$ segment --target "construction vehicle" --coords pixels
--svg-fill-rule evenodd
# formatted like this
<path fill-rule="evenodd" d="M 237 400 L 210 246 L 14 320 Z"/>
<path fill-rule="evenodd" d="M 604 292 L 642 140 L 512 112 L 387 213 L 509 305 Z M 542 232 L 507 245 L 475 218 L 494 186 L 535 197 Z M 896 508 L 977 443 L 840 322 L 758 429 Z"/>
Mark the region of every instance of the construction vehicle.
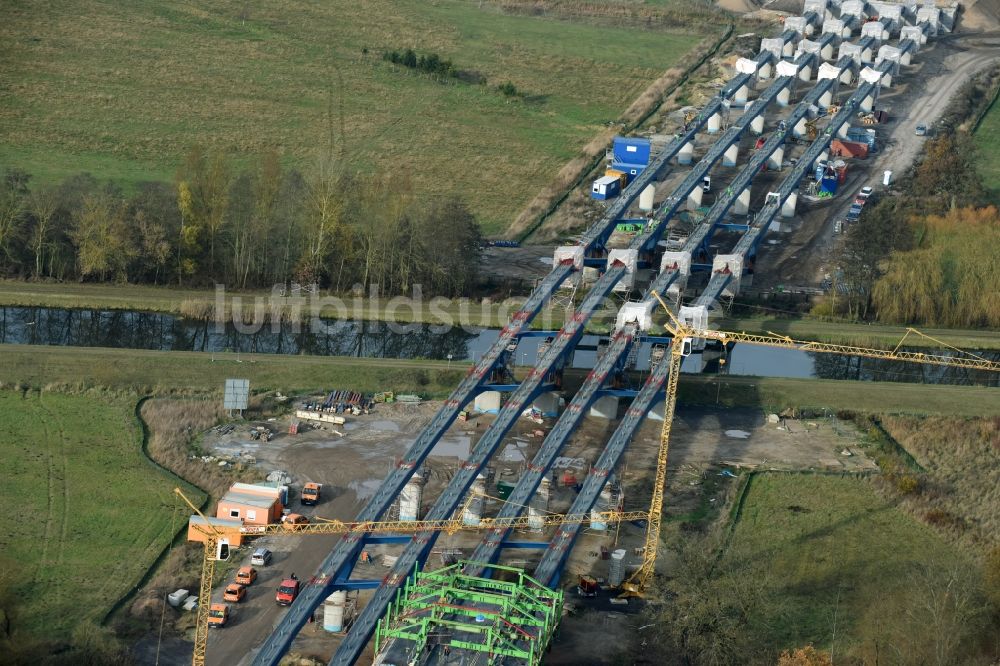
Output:
<path fill-rule="evenodd" d="M 806 131 L 809 141 L 815 141 L 818 135 L 818 130 L 816 124 L 816 120 L 815 119 L 811 120 L 806 120 L 805 125 Z"/>
<path fill-rule="evenodd" d="M 304 485 L 301 494 L 301 505 L 316 505 L 320 499 L 322 484 L 310 482 Z"/>
<path fill-rule="evenodd" d="M 301 527 L 309 524 L 309 519 L 304 515 L 296 513 L 291 513 L 283 517 L 281 525 L 287 530 L 295 531 L 301 529 Z"/>
<path fill-rule="evenodd" d="M 597 596 L 599 587 L 596 579 L 587 575 L 580 575 L 578 581 L 577 592 L 578 596 L 589 598 L 593 598 Z"/>
<path fill-rule="evenodd" d="M 681 321 L 657 293 L 653 292 L 669 319 L 664 325 L 674 341 L 670 347 L 670 365 L 667 383 L 663 425 L 657 459 L 642 563 L 635 573 L 622 584 L 622 597 L 641 596 L 653 578 L 660 535 L 663 501 L 667 470 L 670 436 L 676 404 L 680 368 L 683 358 L 690 354 L 693 342 L 698 339 L 719 341 L 723 346 L 733 343 L 739 343 L 823 353 L 912 362 L 924 364 L 1000 372 L 1000 363 L 958 349 L 911 328 L 907 328 L 907 332 L 893 350 L 885 350 L 798 340 L 774 334 L 751 334 L 692 328 Z M 911 333 L 928 339 L 959 354 L 951 356 L 901 350 L 902 345 Z"/>
<path fill-rule="evenodd" d="M 229 606 L 224 603 L 211 604 L 207 616 L 208 627 L 213 628 L 220 628 L 225 627 L 229 619 Z"/>
<path fill-rule="evenodd" d="M 240 602 L 244 599 L 246 592 L 246 588 L 242 585 L 238 583 L 231 583 L 226 588 L 223 595 L 224 601 L 236 603 Z"/>
<path fill-rule="evenodd" d="M 238 569 L 235 578 L 235 582 L 244 586 L 248 586 L 254 583 L 257 577 L 257 571 L 251 566 L 243 566 Z"/>
<path fill-rule="evenodd" d="M 841 109 L 840 105 L 836 104 L 833 104 L 828 107 L 826 112 L 827 116 L 835 116 Z"/>

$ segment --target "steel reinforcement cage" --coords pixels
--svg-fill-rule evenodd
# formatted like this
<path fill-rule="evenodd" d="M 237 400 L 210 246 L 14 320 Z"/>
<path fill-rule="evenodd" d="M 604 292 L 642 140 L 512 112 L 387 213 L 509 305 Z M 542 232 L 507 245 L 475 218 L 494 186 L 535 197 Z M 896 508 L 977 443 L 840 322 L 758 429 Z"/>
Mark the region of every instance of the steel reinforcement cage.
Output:
<path fill-rule="evenodd" d="M 415 571 L 397 593 L 377 627 L 375 635 L 377 656 L 387 644 L 402 647 L 398 641 L 408 643 L 408 657 L 416 656 L 427 650 L 446 648 L 487 654 L 491 660 L 496 657 L 515 658 L 533 666 L 539 664 L 562 615 L 563 592 L 547 588 L 520 569 L 493 564 L 488 566 L 497 573 L 506 572 L 506 580 L 465 575 L 462 569 L 471 562 L 460 561 L 452 565 L 430 572 Z"/>

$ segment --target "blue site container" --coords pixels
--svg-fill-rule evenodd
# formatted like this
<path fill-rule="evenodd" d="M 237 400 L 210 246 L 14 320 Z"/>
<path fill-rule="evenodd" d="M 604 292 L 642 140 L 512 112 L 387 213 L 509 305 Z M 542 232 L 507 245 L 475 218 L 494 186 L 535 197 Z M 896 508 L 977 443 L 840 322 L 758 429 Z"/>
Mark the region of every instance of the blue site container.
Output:
<path fill-rule="evenodd" d="M 827 176 L 822 179 L 820 188 L 822 191 L 829 192 L 831 195 L 836 194 L 838 187 L 838 178 L 836 174 L 832 176 Z"/>
<path fill-rule="evenodd" d="M 630 183 L 646 168 L 647 164 L 630 163 L 615 161 L 613 161 L 611 168 L 622 172 L 626 174 L 627 182 Z"/>
<path fill-rule="evenodd" d="M 622 163 L 638 165 L 643 167 L 649 164 L 651 151 L 649 139 L 633 137 L 615 137 L 613 143 L 613 161 Z"/>
<path fill-rule="evenodd" d="M 864 143 L 871 149 L 874 147 L 876 140 L 876 131 L 872 129 L 851 127 L 853 128 L 848 128 L 847 135 L 848 140 L 853 142 Z"/>
<path fill-rule="evenodd" d="M 621 190 L 621 185 L 619 177 L 609 176 L 604 176 L 595 180 L 592 185 L 592 190 L 591 194 L 592 198 L 599 200 L 605 200 L 613 198 L 619 194 Z"/>

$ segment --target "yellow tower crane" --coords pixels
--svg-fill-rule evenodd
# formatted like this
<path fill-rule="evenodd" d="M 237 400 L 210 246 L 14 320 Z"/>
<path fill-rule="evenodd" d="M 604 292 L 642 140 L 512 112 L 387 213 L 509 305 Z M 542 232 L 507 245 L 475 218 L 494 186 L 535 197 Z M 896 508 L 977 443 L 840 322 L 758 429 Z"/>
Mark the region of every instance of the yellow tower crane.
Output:
<path fill-rule="evenodd" d="M 211 595 L 215 564 L 216 560 L 228 560 L 229 554 L 229 545 L 222 534 L 183 493 L 178 487 L 173 491 L 202 519 L 205 527 L 197 526 L 195 527 L 205 535 L 204 549 L 197 609 L 197 615 L 192 663 L 198 666 L 203 666 L 205 662 L 209 625 L 209 614 L 211 606 Z"/>
<path fill-rule="evenodd" d="M 719 340 L 723 345 L 731 342 L 814 352 L 856 356 L 885 360 L 892 360 L 987 371 L 1000 372 L 1000 362 L 996 362 L 953 348 L 965 356 L 948 356 L 901 350 L 902 344 L 911 333 L 925 337 L 945 346 L 951 347 L 910 327 L 893 350 L 881 350 L 855 346 L 796 340 L 789 337 L 770 333 L 764 335 L 695 329 L 681 322 L 659 295 L 653 292 L 670 319 L 664 325 L 674 340 L 670 352 L 670 373 L 667 381 L 664 418 L 657 458 L 647 529 L 643 552 L 643 560 L 639 568 L 622 586 L 624 595 L 639 595 L 646 588 L 654 573 L 661 525 L 663 500 L 667 471 L 670 433 L 676 405 L 677 391 L 681 362 L 695 339 Z"/>

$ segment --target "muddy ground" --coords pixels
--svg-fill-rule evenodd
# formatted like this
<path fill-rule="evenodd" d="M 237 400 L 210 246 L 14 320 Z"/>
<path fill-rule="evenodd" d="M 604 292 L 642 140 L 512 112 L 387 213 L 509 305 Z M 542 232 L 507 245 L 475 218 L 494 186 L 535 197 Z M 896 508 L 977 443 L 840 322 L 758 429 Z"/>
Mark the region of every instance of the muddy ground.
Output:
<path fill-rule="evenodd" d="M 437 401 L 415 405 L 380 405 L 368 416 L 348 417 L 346 425 L 314 427 L 296 435 L 287 435 L 288 417 L 242 425 L 223 437 L 213 430 L 203 436 L 203 450 L 225 459 L 253 459 L 262 475 L 281 469 L 292 479 L 291 508 L 313 517 L 352 520 L 390 468 L 440 406 Z M 676 520 L 711 507 L 705 494 L 729 479 L 721 470 L 739 468 L 851 470 L 875 469 L 856 447 L 857 434 L 850 425 L 833 420 L 769 422 L 763 412 L 746 409 L 681 408 L 675 422 L 671 448 L 669 489 L 665 507 Z M 335 542 L 335 536 L 295 536 L 261 538 L 240 553 L 246 559 L 253 547 L 265 545 L 275 553 L 275 562 L 264 570 L 245 601 L 235 608 L 232 626 L 210 636 L 208 664 L 244 663 L 248 646 L 256 644 L 285 611 L 274 604 L 273 589 L 281 578 L 293 572 L 306 581 Z M 561 579 L 568 588 L 567 600 L 580 611 L 568 617 L 557 641 L 553 663 L 569 663 L 583 644 L 571 638 L 596 621 L 612 628 L 624 622 L 606 602 L 591 609 L 572 595 L 578 575 L 588 573 L 606 579 L 608 562 L 602 559 L 601 550 L 627 549 L 626 563 L 634 567 L 639 561 L 635 549 L 643 544 L 643 528 L 625 523 L 612 533 L 584 530 Z M 430 505 L 493 418 L 484 415 L 454 425 L 434 450 L 425 466 L 424 508 Z M 661 423 L 650 420 L 638 432 L 620 470 L 627 509 L 647 510 Z M 492 465 L 494 482 L 487 487 L 487 494 L 497 496 L 495 480 L 515 480 L 555 421 L 548 419 L 541 425 L 523 418 L 506 438 Z M 569 444 L 559 465 L 582 478 L 618 423 L 589 416 Z M 294 646 L 294 651 L 328 657 L 340 639 L 323 631 L 319 623 L 305 626 Z M 457 550 L 468 555 L 479 540 L 475 531 L 441 535 L 431 565 L 439 566 L 441 552 Z M 401 546 L 370 546 L 370 563 L 359 565 L 355 577 L 381 579 L 387 572 L 383 558 L 398 553 Z M 323 483 L 323 499 L 317 507 L 300 507 L 297 491 L 306 480 Z M 558 483 L 554 485 L 548 510 L 561 513 L 568 509 L 576 493 Z M 537 560 L 538 550 L 507 550 L 503 563 L 531 568 Z M 269 443 L 249 439 L 250 427 L 264 425 L 277 433 Z M 486 514 L 495 513 L 501 502 L 488 501 Z M 543 540 L 545 535 L 524 533 L 517 538 Z"/>

